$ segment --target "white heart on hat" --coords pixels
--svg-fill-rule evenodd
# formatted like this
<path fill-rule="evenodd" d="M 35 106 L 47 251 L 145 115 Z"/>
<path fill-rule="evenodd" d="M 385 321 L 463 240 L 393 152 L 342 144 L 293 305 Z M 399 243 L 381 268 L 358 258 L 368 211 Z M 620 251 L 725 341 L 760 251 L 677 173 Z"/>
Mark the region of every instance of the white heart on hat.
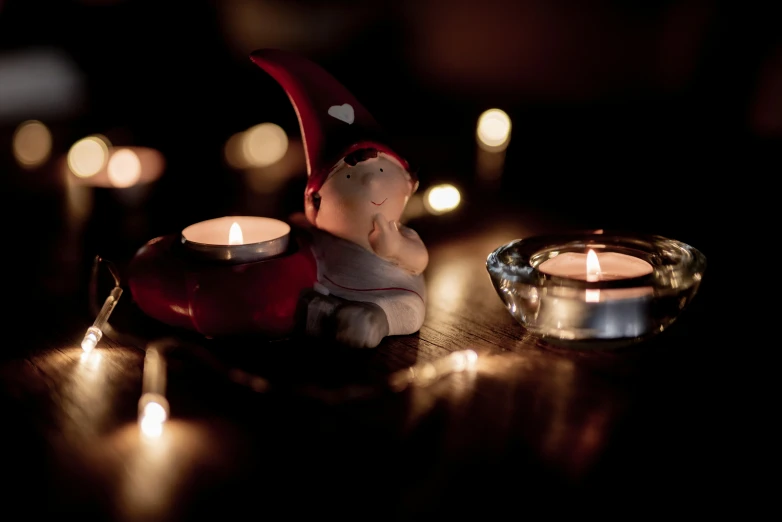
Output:
<path fill-rule="evenodd" d="M 354 111 L 353 107 L 349 104 L 345 103 L 346 104 L 331 106 L 328 110 L 328 114 L 333 117 L 349 124 L 352 124 L 354 121 Z"/>

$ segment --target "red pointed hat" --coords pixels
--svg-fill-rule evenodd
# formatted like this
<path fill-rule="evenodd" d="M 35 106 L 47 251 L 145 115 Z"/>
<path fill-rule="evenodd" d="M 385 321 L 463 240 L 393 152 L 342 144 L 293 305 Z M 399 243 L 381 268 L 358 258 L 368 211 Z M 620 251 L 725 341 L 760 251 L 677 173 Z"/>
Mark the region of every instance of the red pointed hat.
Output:
<path fill-rule="evenodd" d="M 298 118 L 305 151 L 308 175 L 306 194 L 310 195 L 320 189 L 332 168 L 350 153 L 360 149 L 372 148 L 396 158 L 406 170 L 411 171 L 408 161 L 390 147 L 388 140 L 373 117 L 344 86 L 320 66 L 297 54 L 276 49 L 262 49 L 251 52 L 250 59 L 270 75 L 283 87 L 294 107 Z"/>

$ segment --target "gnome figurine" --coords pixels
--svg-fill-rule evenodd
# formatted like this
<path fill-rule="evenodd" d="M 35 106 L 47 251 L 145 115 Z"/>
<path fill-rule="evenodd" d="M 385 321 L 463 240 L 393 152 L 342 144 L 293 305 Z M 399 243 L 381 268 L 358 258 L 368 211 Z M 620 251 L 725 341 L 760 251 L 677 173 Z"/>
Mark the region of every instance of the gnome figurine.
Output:
<path fill-rule="evenodd" d="M 328 336 L 350 347 L 369 348 L 377 346 L 385 336 L 417 333 L 424 322 L 426 306 L 426 291 L 423 273 L 428 263 L 428 251 L 417 232 L 398 223 L 409 198 L 418 188 L 417 175 L 406 159 L 393 147 L 369 112 L 333 77 L 318 65 L 298 55 L 280 50 L 265 49 L 252 52 L 251 60 L 275 79 L 286 92 L 297 114 L 305 150 L 308 180 L 304 195 L 304 212 L 290 219 L 308 240 L 317 264 L 317 284 L 300 299 L 300 319 L 303 328 L 309 335 Z"/>

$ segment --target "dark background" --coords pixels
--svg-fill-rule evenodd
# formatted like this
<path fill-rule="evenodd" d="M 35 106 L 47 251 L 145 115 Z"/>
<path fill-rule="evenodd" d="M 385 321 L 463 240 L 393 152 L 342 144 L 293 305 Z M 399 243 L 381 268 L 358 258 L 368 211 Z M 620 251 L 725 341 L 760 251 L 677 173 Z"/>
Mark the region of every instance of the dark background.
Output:
<path fill-rule="evenodd" d="M 480 2 L 440 0 L 358 2 L 305 0 L 194 2 L 124 1 L 5 1 L 0 11 L 0 55 L 37 48 L 59 49 L 72 59 L 85 80 L 81 101 L 66 115 L 31 113 L 25 117 L 44 120 L 55 132 L 55 153 L 64 154 L 71 143 L 89 133 L 103 133 L 116 143 L 154 147 L 164 153 L 169 167 L 148 208 L 177 219 L 163 228 L 190 224 L 207 201 L 213 213 L 216 197 L 230 210 L 238 205 L 229 199 L 230 178 L 222 161 L 222 145 L 231 134 L 263 120 L 277 122 L 293 136 L 299 132 L 292 108 L 279 87 L 246 59 L 250 51 L 259 47 L 278 47 L 299 51 L 319 62 L 345 83 L 391 132 L 414 144 L 423 180 L 470 180 L 474 163 L 474 129 L 477 116 L 488 107 L 499 107 L 509 113 L 514 124 L 500 193 L 517 205 L 535 205 L 578 216 L 596 228 L 621 228 L 669 235 L 709 250 L 717 241 L 712 234 L 730 225 L 740 188 L 753 186 L 778 148 L 782 134 L 782 59 L 777 11 L 768 3 L 697 1 L 598 2 L 485 0 Z M 1 147 L 3 179 L 14 175 L 15 167 L 7 146 Z M 9 136 L 18 121 L 3 121 L 0 136 Z"/>

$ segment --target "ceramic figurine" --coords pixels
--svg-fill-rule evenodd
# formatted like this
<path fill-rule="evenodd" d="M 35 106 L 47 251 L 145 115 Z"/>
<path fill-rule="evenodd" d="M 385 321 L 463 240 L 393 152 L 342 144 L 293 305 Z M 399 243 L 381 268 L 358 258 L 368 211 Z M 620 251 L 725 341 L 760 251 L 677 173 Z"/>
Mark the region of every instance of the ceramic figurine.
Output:
<path fill-rule="evenodd" d="M 416 333 L 423 324 L 426 307 L 426 291 L 423 273 L 428 263 L 428 251 L 417 232 L 398 223 L 408 200 L 419 186 L 415 170 L 390 142 L 368 111 L 333 77 L 318 65 L 298 55 L 280 50 L 264 49 L 251 53 L 251 60 L 278 82 L 287 94 L 297 114 L 305 150 L 308 179 L 304 195 L 304 212 L 291 219 L 311 247 L 317 266 L 317 280 L 313 290 L 302 295 L 299 310 L 301 325 L 309 335 L 329 336 L 351 347 L 376 347 L 385 336 Z"/>

